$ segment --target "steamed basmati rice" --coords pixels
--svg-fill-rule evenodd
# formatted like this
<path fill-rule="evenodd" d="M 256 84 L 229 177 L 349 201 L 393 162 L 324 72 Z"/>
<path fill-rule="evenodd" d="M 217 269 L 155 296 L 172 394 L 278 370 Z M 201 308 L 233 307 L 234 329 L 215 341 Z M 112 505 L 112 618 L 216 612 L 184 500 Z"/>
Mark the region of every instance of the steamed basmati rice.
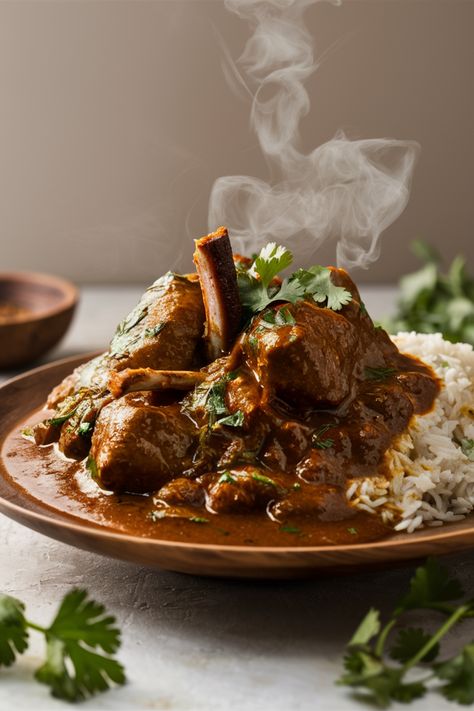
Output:
<path fill-rule="evenodd" d="M 468 455 L 474 458 L 474 447 L 470 452 L 466 445 L 466 440 L 474 440 L 474 351 L 470 345 L 450 343 L 437 334 L 400 333 L 392 337 L 400 351 L 417 356 L 432 367 L 442 382 L 441 391 L 432 410 L 426 415 L 413 418 L 408 431 L 398 438 L 385 455 L 390 475 L 353 479 L 348 482 L 347 496 L 353 505 L 362 510 L 378 514 L 398 531 L 411 532 L 424 526 L 441 526 L 444 522 L 460 520 L 474 509 L 474 462 Z"/>

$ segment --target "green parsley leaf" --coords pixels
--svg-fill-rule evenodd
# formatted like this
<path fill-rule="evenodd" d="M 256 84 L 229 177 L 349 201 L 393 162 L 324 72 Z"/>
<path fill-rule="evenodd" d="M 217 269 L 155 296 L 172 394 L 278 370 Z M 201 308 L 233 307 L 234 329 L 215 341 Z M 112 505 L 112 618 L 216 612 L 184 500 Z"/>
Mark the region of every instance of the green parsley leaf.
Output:
<path fill-rule="evenodd" d="M 474 461 L 474 439 L 465 438 L 461 440 L 461 448 L 463 453 L 470 461 Z"/>
<path fill-rule="evenodd" d="M 198 524 L 204 524 L 209 523 L 209 519 L 205 518 L 206 517 L 193 516 L 188 518 L 189 521 Z"/>
<path fill-rule="evenodd" d="M 277 483 L 272 479 L 268 477 L 257 472 L 252 472 L 252 479 L 253 479 L 258 482 L 274 487 L 278 487 Z"/>
<path fill-rule="evenodd" d="M 422 333 L 440 332 L 445 339 L 455 342 L 464 342 L 474 344 L 474 278 L 467 273 L 465 259 L 459 256 L 454 259 L 447 273 L 441 272 L 439 256 L 431 246 L 417 241 L 413 250 L 425 263 L 420 270 L 405 276 L 400 282 L 400 296 L 396 315 L 385 324 L 390 332 L 405 331 L 416 331 Z"/>
<path fill-rule="evenodd" d="M 386 708 L 394 701 L 407 703 L 424 695 L 427 691 L 426 682 L 434 677 L 448 682 L 437 689 L 447 698 L 464 704 L 474 703 L 474 644 L 467 644 L 460 654 L 439 664 L 432 664 L 438 653 L 440 640 L 461 620 L 474 615 L 474 600 L 455 607 L 446 603 L 462 596 L 462 589 L 458 581 L 449 577 L 446 571 L 433 559 L 428 559 L 426 563 L 417 569 L 411 581 L 409 592 L 394 611 L 386 624 L 382 627 L 377 610 L 370 609 L 348 644 L 344 664 L 345 671 L 337 683 L 353 687 L 356 692 L 356 698 Z M 385 647 L 392 630 L 403 613 L 414 608 L 430 608 L 446 616 L 445 622 L 432 634 L 417 628 L 404 628 L 399 631 L 391 648 L 390 657 L 400 664 L 395 666 L 385 661 Z M 430 665 L 430 674 L 420 680 L 407 682 L 405 677 L 421 664 Z"/>
<path fill-rule="evenodd" d="M 348 648 L 361 645 L 366 645 L 373 637 L 379 633 L 381 627 L 380 620 L 380 612 L 372 607 L 360 623 L 348 644 Z"/>
<path fill-rule="evenodd" d="M 162 322 L 153 327 L 145 329 L 144 333 L 145 337 L 150 338 L 154 337 L 160 333 L 164 328 L 166 326 L 166 322 Z"/>
<path fill-rule="evenodd" d="M 327 308 L 337 311 L 352 300 L 352 294 L 343 287 L 334 285 L 332 281 L 330 268 L 319 266 L 312 266 L 309 270 L 300 269 L 291 277 L 304 286 L 306 294 L 310 296 L 318 303 L 326 302 Z"/>
<path fill-rule="evenodd" d="M 410 609 L 423 609 L 432 607 L 438 603 L 453 601 L 463 597 L 463 590 L 458 580 L 450 578 L 447 570 L 439 564 L 435 558 L 428 558 L 427 562 L 416 570 L 415 574 L 411 581 L 409 593 L 402 598 L 397 609 L 397 612 Z"/>
<path fill-rule="evenodd" d="M 364 371 L 365 373 L 365 377 L 369 380 L 373 380 L 379 382 L 384 381 L 393 376 L 397 371 L 395 368 L 379 367 L 365 367 Z"/>
<path fill-rule="evenodd" d="M 93 429 L 93 423 L 91 422 L 81 422 L 78 428 L 78 433 L 84 436 L 90 433 Z"/>
<path fill-rule="evenodd" d="M 22 602 L 13 597 L 4 594 L 0 594 L 0 666 L 10 666 L 15 660 L 17 652 L 21 653 L 25 651 L 28 645 L 28 637 L 27 626 L 24 614 L 24 606 Z"/>
<path fill-rule="evenodd" d="M 262 249 L 250 271 L 242 270 L 237 270 L 237 278 L 241 302 L 245 309 L 252 315 L 264 310 L 269 304 L 279 301 L 286 301 L 294 303 L 308 296 L 334 310 L 339 310 L 352 299 L 352 295 L 344 287 L 340 287 L 333 284 L 330 269 L 319 266 L 315 266 L 308 270 L 300 269 L 288 278 L 283 280 L 280 286 L 270 284 L 278 272 L 290 265 L 292 261 L 292 254 L 285 248 L 271 243 Z"/>
<path fill-rule="evenodd" d="M 217 482 L 218 484 L 221 483 L 229 483 L 233 484 L 236 482 L 236 478 L 232 476 L 231 472 L 226 471 L 222 473 Z"/>
<path fill-rule="evenodd" d="M 358 533 L 357 529 L 353 527 L 350 527 L 346 530 L 352 535 L 357 535 Z"/>
<path fill-rule="evenodd" d="M 302 533 L 301 529 L 295 526 L 289 524 L 285 524 L 280 526 L 279 530 L 282 532 L 297 535 L 302 535 Z"/>
<path fill-rule="evenodd" d="M 100 472 L 99 471 L 96 461 L 93 456 L 89 454 L 86 461 L 86 468 L 89 472 L 92 478 L 92 479 L 97 480 L 99 477 Z"/>
<path fill-rule="evenodd" d="M 430 641 L 431 635 L 418 628 L 406 628 L 399 630 L 398 635 L 390 651 L 391 658 L 402 663 L 408 662 L 413 657 Z M 431 662 L 436 658 L 439 652 L 439 644 L 437 644 L 419 661 L 426 662 Z"/>
<path fill-rule="evenodd" d="M 292 254 L 286 247 L 272 243 L 267 243 L 262 249 L 252 265 L 251 272 L 253 275 L 258 274 L 262 283 L 265 288 L 269 286 L 271 281 L 282 271 L 292 264 L 293 258 Z"/>
<path fill-rule="evenodd" d="M 46 631 L 47 647 L 47 657 L 45 662 L 37 671 L 35 676 L 41 682 L 50 686 L 53 696 L 71 701 L 81 700 L 95 693 L 104 691 L 110 687 L 111 683 L 122 684 L 126 681 L 122 665 L 110 656 L 106 656 L 94 650 L 99 648 L 108 655 L 115 653 L 120 645 L 120 632 L 115 626 L 115 617 L 105 615 L 104 606 L 88 598 L 85 590 L 75 589 L 66 595 L 52 624 Z"/>
<path fill-rule="evenodd" d="M 221 426 L 225 425 L 231 427 L 241 427 L 244 423 L 245 417 L 243 411 L 237 410 L 236 412 L 229 415 L 220 419 L 215 422 L 214 427 Z"/>
<path fill-rule="evenodd" d="M 58 426 L 61 425 L 70 419 L 76 412 L 78 408 L 80 403 L 78 405 L 68 412 L 64 413 L 61 413 L 54 417 L 49 420 L 49 423 L 54 426 Z"/>
<path fill-rule="evenodd" d="M 334 444 L 334 440 L 331 438 L 322 438 L 323 434 L 335 425 L 327 424 L 322 426 L 316 431 L 312 435 L 311 440 L 311 444 L 313 448 L 324 449 L 322 450 L 331 448 Z"/>
<path fill-rule="evenodd" d="M 461 653 L 452 659 L 441 664 L 436 667 L 436 674 L 440 679 L 449 681 L 449 683 L 441 687 L 440 692 L 448 699 L 466 705 L 474 703 L 474 644 L 469 644 L 464 647 Z"/>

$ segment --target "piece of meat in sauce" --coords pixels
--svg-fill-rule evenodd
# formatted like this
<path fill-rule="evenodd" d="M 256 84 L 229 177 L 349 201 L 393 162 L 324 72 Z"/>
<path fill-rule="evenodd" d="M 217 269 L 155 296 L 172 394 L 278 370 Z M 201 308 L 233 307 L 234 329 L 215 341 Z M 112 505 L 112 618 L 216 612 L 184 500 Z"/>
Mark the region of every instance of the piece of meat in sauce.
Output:
<path fill-rule="evenodd" d="M 264 312 L 255 319 L 245 342 L 247 360 L 270 399 L 274 395 L 292 404 L 305 406 L 318 405 L 337 405 L 349 395 L 352 387 L 355 362 L 358 356 L 358 331 L 344 316 L 329 309 L 322 308 L 312 301 L 306 300 L 291 304 L 280 305 Z"/>
<path fill-rule="evenodd" d="M 145 293 L 137 306 L 119 325 L 108 351 L 80 367 L 53 390 L 48 399 L 48 406 L 57 408 L 53 419 L 59 424 L 43 423 L 34 430 L 37 444 L 45 444 L 59 440 L 59 447 L 66 456 L 80 460 L 87 455 L 96 417 L 100 410 L 111 398 L 108 391 L 108 381 L 112 373 L 129 368 L 147 367 L 157 369 L 184 370 L 201 365 L 200 345 L 204 328 L 204 309 L 199 283 L 195 275 L 185 276 L 167 274 L 155 282 Z M 74 413 L 69 417 L 63 419 L 68 413 Z"/>
<path fill-rule="evenodd" d="M 179 404 L 157 406 L 152 404 L 152 393 L 141 393 L 127 395 L 110 403 L 102 409 L 97 420 L 90 453 L 97 482 L 102 488 L 118 492 L 145 493 L 155 491 L 179 475 L 191 465 L 197 432 L 191 420 L 181 413 Z"/>

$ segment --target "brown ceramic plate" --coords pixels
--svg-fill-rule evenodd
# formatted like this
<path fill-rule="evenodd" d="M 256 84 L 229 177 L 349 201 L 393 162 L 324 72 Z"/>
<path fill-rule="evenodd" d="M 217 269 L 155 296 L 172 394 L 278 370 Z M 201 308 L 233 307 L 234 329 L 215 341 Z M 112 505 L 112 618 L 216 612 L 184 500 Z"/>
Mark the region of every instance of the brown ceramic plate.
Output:
<path fill-rule="evenodd" d="M 28 495 L 10 476 L 11 464 L 5 455 L 4 446 L 12 430 L 16 430 L 32 411 L 41 406 L 51 388 L 88 357 L 84 357 L 64 360 L 35 369 L 4 384 L 0 389 L 0 496 L 0 511 L 20 523 L 41 533 L 77 547 L 149 566 L 196 574 L 228 577 L 265 578 L 286 578 L 307 577 L 327 571 L 353 570 L 369 566 L 384 566 L 430 555 L 437 555 L 474 547 L 474 517 L 440 528 L 424 530 L 411 534 L 399 534 L 373 543 L 324 547 L 255 547 L 195 544 L 137 537 L 118 532 L 66 512 L 63 508 L 56 508 Z"/>

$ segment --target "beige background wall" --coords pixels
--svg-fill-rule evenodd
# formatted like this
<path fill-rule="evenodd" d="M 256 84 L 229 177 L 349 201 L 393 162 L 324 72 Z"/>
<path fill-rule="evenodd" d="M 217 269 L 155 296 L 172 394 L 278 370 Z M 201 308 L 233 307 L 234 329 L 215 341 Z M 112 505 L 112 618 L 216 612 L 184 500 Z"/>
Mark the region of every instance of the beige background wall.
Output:
<path fill-rule="evenodd" d="M 249 104 L 231 92 L 222 73 L 222 41 L 236 58 L 249 35 L 249 28 L 218 1 L 0 2 L 0 270 L 19 268 L 58 272 L 82 282 L 150 280 L 170 266 L 180 268 L 189 263 L 190 240 L 206 230 L 208 194 L 216 176 L 240 173 L 267 178 L 265 164 L 248 125 Z M 359 276 L 362 281 L 392 281 L 417 262 L 408 253 L 408 243 L 417 235 L 433 241 L 449 258 L 459 251 L 465 252 L 474 269 L 474 191 L 473 2 L 469 0 L 348 0 L 339 7 L 323 3 L 311 7 L 306 14 L 323 64 L 308 83 L 313 109 L 302 125 L 303 145 L 308 151 L 343 127 L 351 137 L 388 136 L 418 140 L 422 147 L 409 206 L 403 215 L 383 236 L 382 255 L 377 264 Z M 333 250 L 328 246 L 314 258 L 318 261 L 333 261 Z"/>

